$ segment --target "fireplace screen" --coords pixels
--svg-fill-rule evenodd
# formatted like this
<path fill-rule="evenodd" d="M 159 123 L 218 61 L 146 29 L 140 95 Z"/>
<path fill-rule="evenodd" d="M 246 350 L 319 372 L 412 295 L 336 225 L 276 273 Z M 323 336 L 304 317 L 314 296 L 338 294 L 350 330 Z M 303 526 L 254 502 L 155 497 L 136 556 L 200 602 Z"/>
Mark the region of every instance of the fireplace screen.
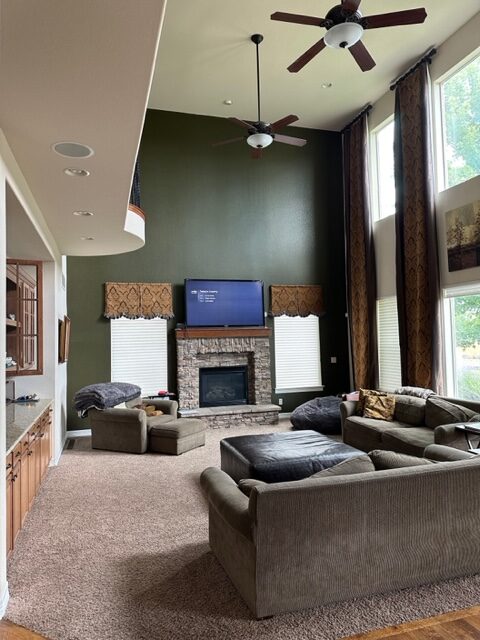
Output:
<path fill-rule="evenodd" d="M 248 377 L 247 366 L 237 366 L 233 367 L 223 367 L 199 368 L 200 382 L 200 394 L 199 403 L 200 407 L 207 407 L 248 404 Z"/>

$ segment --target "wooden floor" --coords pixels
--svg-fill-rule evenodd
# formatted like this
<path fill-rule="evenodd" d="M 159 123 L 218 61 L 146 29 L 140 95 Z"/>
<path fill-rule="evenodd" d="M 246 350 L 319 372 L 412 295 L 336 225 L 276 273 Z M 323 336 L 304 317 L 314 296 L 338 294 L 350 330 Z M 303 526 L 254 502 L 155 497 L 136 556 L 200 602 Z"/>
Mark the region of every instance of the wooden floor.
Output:
<path fill-rule="evenodd" d="M 470 608 L 427 619 L 412 622 L 366 633 L 358 634 L 343 640 L 382 640 L 386 638 L 390 640 L 480 640 L 480 606 Z M 0 620 L 0 640 L 46 640 L 44 637 L 5 620 Z"/>
<path fill-rule="evenodd" d="M 46 640 L 44 637 L 20 626 L 14 624 L 6 620 L 0 620 L 0 640 Z"/>
<path fill-rule="evenodd" d="M 366 633 L 361 633 L 343 640 L 382 640 L 386 637 L 390 640 L 480 640 L 480 606 L 469 608 L 427 619 L 412 622 Z"/>

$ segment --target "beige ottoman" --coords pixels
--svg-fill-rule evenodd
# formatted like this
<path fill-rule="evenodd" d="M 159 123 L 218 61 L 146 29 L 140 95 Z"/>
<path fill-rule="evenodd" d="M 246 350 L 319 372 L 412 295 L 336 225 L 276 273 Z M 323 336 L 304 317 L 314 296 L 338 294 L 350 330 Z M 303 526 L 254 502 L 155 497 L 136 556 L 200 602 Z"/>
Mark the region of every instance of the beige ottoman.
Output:
<path fill-rule="evenodd" d="M 151 427 L 148 436 L 148 451 L 178 455 L 190 450 L 205 445 L 205 425 L 201 420 L 192 418 L 181 418 L 165 424 Z"/>

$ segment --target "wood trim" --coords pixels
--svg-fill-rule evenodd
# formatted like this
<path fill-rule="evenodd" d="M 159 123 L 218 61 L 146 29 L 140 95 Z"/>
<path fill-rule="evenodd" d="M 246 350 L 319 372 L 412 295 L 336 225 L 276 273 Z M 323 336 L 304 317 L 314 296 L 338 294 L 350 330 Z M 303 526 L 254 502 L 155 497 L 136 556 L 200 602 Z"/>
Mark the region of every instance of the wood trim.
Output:
<path fill-rule="evenodd" d="M 415 636 L 411 632 L 425 630 L 425 634 L 419 635 L 418 638 L 435 638 L 463 640 L 478 638 L 480 635 L 479 631 L 480 625 L 480 606 L 475 606 L 470 608 L 460 610 L 429 618 L 414 621 L 355 635 L 343 639 L 346 640 L 382 640 L 386 638 L 395 638 L 395 640 L 412 640 Z M 462 622 L 469 622 L 470 617 L 472 620 L 472 634 L 467 634 Z M 439 635 L 434 634 L 430 635 L 427 630 L 433 627 L 439 627 L 434 631 L 439 631 Z M 456 631 L 455 629 L 455 622 L 459 623 Z M 442 627 L 448 624 L 448 630 Z"/>
<path fill-rule="evenodd" d="M 45 637 L 27 629 L 27 628 L 14 624 L 7 620 L 0 620 L 0 637 L 4 640 L 47 640 Z"/>
<path fill-rule="evenodd" d="M 133 204 L 129 203 L 128 210 L 142 218 L 145 222 L 146 217 L 144 211 L 139 207 Z"/>
<path fill-rule="evenodd" d="M 175 330 L 177 340 L 182 340 L 200 338 L 218 338 L 247 337 L 269 337 L 271 334 L 271 329 L 267 327 L 199 327 L 195 328 L 180 328 Z"/>

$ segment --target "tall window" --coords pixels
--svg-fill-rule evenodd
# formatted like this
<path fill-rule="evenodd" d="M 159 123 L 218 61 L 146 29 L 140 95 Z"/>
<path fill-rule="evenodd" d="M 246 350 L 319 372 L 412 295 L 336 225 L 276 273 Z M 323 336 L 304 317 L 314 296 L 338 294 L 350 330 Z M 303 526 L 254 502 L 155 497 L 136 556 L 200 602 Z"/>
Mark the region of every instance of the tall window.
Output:
<path fill-rule="evenodd" d="M 382 298 L 377 301 L 378 352 L 379 364 L 379 386 L 381 390 L 388 391 L 392 391 L 401 386 L 401 366 L 398 322 L 397 305 L 396 296 Z"/>
<path fill-rule="evenodd" d="M 390 120 L 372 133 L 372 155 L 371 153 L 372 167 L 373 194 L 372 201 L 374 219 L 380 219 L 395 214 L 396 209 L 395 204 L 396 197 L 395 190 L 394 167 L 394 121 Z"/>
<path fill-rule="evenodd" d="M 275 368 L 275 393 L 281 393 L 299 391 L 311 391 L 322 390 L 320 350 L 319 322 L 318 317 L 311 315 L 307 317 L 296 317 L 282 316 L 274 318 Z"/>
<path fill-rule="evenodd" d="M 167 364 L 167 321 L 160 318 L 148 319 L 131 319 L 122 318 L 111 320 L 111 381 L 132 383 L 141 387 L 142 395 L 154 395 L 160 390 L 166 390 L 168 385 Z"/>
<path fill-rule="evenodd" d="M 476 176 L 480 175 L 480 155 L 479 151 L 480 129 L 480 56 L 478 56 L 452 74 L 440 84 L 443 133 L 443 158 L 444 172 L 443 181 L 446 189 Z"/>
<path fill-rule="evenodd" d="M 452 289 L 446 292 L 446 303 L 445 307 L 446 325 L 447 381 L 448 393 L 456 397 L 467 399 L 480 399 L 480 291 L 477 284 L 477 290 L 470 290 Z"/>

